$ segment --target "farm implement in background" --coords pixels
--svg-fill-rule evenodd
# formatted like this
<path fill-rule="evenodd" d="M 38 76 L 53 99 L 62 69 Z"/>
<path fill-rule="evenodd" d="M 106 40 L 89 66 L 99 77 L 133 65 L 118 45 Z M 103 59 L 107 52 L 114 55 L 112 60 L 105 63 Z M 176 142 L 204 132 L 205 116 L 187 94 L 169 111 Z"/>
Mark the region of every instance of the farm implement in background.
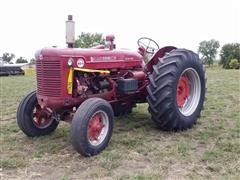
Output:
<path fill-rule="evenodd" d="M 7 64 L 3 62 L 4 61 L 0 59 L 0 76 L 18 75 L 24 75 L 25 73 L 23 69 L 22 68 L 23 66 L 27 64 L 28 63 L 14 64 Z"/>

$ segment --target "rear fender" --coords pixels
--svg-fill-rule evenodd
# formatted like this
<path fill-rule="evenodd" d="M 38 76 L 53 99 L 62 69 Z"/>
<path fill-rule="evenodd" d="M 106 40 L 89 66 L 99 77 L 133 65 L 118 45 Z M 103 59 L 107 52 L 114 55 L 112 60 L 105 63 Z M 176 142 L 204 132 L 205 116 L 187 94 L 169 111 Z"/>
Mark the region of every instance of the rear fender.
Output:
<path fill-rule="evenodd" d="M 161 58 L 167 53 L 175 49 L 177 49 L 176 47 L 172 46 L 166 46 L 162 48 L 157 51 L 150 60 L 147 64 L 146 67 L 147 72 L 148 72 L 152 73 L 153 69 L 153 65 L 157 64 L 159 60 L 159 58 Z"/>

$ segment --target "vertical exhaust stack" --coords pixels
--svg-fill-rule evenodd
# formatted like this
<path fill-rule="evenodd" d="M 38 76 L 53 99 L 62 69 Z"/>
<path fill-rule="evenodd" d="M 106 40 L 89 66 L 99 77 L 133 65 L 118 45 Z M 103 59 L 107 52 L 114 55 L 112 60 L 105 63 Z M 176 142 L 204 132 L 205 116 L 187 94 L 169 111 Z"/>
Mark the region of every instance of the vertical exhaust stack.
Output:
<path fill-rule="evenodd" d="M 73 48 L 74 47 L 75 39 L 75 21 L 74 23 L 72 15 L 68 15 L 68 20 L 66 22 L 66 42 L 69 48 Z"/>

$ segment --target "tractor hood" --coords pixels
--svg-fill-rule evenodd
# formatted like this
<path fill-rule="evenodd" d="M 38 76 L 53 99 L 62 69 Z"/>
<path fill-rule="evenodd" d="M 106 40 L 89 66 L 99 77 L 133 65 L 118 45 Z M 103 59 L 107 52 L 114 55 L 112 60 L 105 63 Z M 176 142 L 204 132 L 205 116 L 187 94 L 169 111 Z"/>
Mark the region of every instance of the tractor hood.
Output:
<path fill-rule="evenodd" d="M 84 61 L 84 68 L 101 69 L 118 68 L 122 68 L 141 67 L 143 61 L 143 57 L 138 53 L 133 51 L 122 49 L 113 50 L 105 49 L 95 49 L 67 48 L 59 49 L 61 48 L 44 48 L 38 52 L 35 55 L 38 60 L 40 55 L 44 60 L 45 58 L 50 59 L 54 58 L 63 60 L 66 59 L 71 58 L 74 60 L 74 64 L 77 68 L 77 62 L 79 58 L 83 59 Z"/>

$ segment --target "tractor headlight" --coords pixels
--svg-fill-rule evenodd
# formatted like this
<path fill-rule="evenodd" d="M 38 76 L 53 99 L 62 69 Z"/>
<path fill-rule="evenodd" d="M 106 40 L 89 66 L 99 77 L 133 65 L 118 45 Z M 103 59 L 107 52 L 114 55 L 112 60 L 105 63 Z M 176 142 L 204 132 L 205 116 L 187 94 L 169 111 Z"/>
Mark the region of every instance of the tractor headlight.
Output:
<path fill-rule="evenodd" d="M 67 62 L 67 64 L 70 68 L 73 64 L 73 61 L 75 61 L 71 58 L 69 58 Z"/>
<path fill-rule="evenodd" d="M 80 68 L 84 67 L 85 63 L 83 58 L 79 58 L 77 61 L 77 66 Z"/>

